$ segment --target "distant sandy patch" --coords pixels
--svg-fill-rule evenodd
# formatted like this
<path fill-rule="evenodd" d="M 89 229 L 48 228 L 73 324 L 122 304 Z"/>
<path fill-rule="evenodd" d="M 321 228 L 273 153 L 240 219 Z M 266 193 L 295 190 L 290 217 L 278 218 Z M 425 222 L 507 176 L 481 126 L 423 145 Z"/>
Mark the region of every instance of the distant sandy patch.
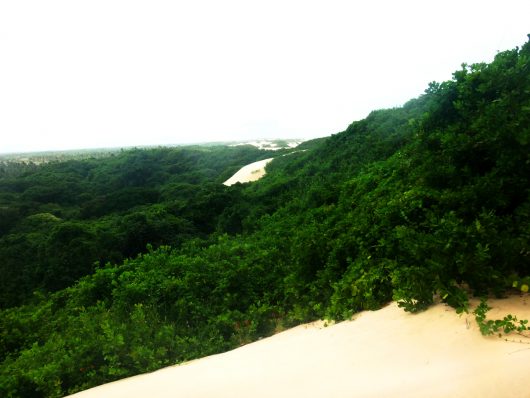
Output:
<path fill-rule="evenodd" d="M 255 181 L 261 178 L 265 175 L 265 166 L 274 159 L 273 158 L 266 159 L 252 163 L 243 167 L 237 172 L 233 176 L 223 183 L 224 185 L 229 186 L 233 185 L 237 183 L 245 183 Z"/>

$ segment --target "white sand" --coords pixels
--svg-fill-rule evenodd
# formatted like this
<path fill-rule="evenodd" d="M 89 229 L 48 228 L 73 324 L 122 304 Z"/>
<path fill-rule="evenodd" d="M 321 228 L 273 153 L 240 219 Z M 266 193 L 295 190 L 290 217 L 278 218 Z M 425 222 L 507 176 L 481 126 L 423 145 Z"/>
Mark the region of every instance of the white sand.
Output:
<path fill-rule="evenodd" d="M 415 315 L 406 313 L 394 303 L 378 311 L 359 313 L 354 320 L 326 327 L 320 322 L 298 327 L 232 351 L 94 388 L 74 395 L 78 398 L 147 398 L 184 397 L 188 398 L 283 397 L 453 397 L 477 398 L 498 397 L 530 397 L 530 339 L 515 335 L 509 335 L 510 342 L 496 337 L 482 337 L 472 315 L 457 315 L 453 309 L 439 304 L 422 313 Z M 495 310 L 489 311 L 489 317 L 501 318 L 508 313 L 530 319 L 530 307 L 527 303 L 528 296 L 488 301 Z"/>
<path fill-rule="evenodd" d="M 229 145 L 233 147 L 240 146 L 251 145 L 259 149 L 266 150 L 271 150 L 275 151 L 278 150 L 285 149 L 286 147 L 277 145 L 276 140 L 259 140 L 255 141 L 246 141 L 235 144 Z M 294 148 L 306 140 L 288 140 L 287 148 Z M 283 142 L 285 140 L 279 139 Z"/>
<path fill-rule="evenodd" d="M 252 163 L 243 167 L 237 172 L 229 179 L 222 184 L 229 186 L 236 184 L 237 182 L 244 183 L 255 181 L 259 179 L 265 175 L 265 166 L 274 159 L 273 158 L 266 159 Z"/>

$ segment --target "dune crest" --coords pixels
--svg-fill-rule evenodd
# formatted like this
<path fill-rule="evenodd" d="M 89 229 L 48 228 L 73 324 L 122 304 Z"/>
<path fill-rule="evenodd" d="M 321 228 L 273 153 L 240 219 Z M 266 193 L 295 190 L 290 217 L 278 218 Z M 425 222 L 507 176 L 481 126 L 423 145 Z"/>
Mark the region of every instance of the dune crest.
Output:
<path fill-rule="evenodd" d="M 419 314 L 405 313 L 395 302 L 380 310 L 356 314 L 355 319 L 325 327 L 322 321 L 299 326 L 273 336 L 228 352 L 97 387 L 71 396 L 78 398 L 87 398 L 202 397 L 408 397 L 529 397 L 530 391 L 527 381 L 530 358 L 530 339 L 515 334 L 506 336 L 508 341 L 496 336 L 482 337 L 472 314 L 457 315 L 453 309 L 443 304 L 438 304 Z M 488 318 L 498 319 L 510 313 L 521 319 L 530 317 L 530 306 L 526 295 L 487 302 L 494 309 L 488 313 Z"/>

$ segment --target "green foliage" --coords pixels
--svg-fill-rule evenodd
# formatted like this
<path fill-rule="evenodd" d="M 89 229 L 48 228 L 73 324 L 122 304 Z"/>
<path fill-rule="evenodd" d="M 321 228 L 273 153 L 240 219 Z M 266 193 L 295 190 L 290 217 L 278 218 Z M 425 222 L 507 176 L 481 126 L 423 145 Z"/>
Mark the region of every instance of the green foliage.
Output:
<path fill-rule="evenodd" d="M 480 303 L 474 311 L 475 319 L 483 335 L 489 335 L 498 334 L 500 338 L 503 334 L 509 334 L 513 332 L 522 333 L 530 329 L 528 326 L 528 320 L 518 320 L 517 317 L 510 314 L 506 315 L 503 319 L 489 320 L 486 317 L 487 312 L 492 309 L 487 304 L 487 300 L 483 298 Z"/>
<path fill-rule="evenodd" d="M 56 291 L 69 286 L 80 277 L 91 273 L 98 266 L 108 261 L 119 262 L 143 252 L 147 244 L 179 246 L 190 238 L 205 237 L 217 229 L 217 213 L 221 213 L 236 200 L 228 188 L 222 186 L 222 170 L 236 168 L 271 155 L 252 147 L 188 147 L 144 150 L 136 149 L 114 153 L 98 159 L 71 160 L 47 163 L 33 167 L 18 163 L 3 163 L 4 173 L 0 174 L 0 271 L 0 309 L 29 302 L 35 290 Z"/>

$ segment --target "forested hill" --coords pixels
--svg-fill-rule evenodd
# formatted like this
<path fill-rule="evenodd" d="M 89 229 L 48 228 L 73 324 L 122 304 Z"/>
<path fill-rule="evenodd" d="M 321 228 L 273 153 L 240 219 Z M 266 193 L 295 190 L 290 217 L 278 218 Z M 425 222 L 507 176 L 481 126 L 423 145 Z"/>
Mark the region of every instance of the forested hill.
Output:
<path fill-rule="evenodd" d="M 502 294 L 515 283 L 527 290 L 530 266 L 530 45 L 528 41 L 523 47 L 499 53 L 491 64 L 464 65 L 449 82 L 431 83 L 423 95 L 400 108 L 376 111 L 330 138 L 307 142 L 288 156 L 278 156 L 267 168 L 267 175 L 258 182 L 224 187 L 219 183 L 244 162 L 270 157 L 267 152 L 241 148 L 238 156 L 227 149 L 210 172 L 204 163 L 192 161 L 182 174 L 170 150 L 131 152 L 132 158 L 152 157 L 152 161 L 138 164 L 131 174 L 120 174 L 120 157 L 101 167 L 103 159 L 53 165 L 45 169 L 50 182 L 35 191 L 31 173 L 2 180 L 2 251 L 2 281 L 4 310 L 0 313 L 0 395 L 10 397 L 57 397 L 113 380 L 232 348 L 301 322 L 322 317 L 345 319 L 358 310 L 376 308 L 394 299 L 409 312 L 429 307 L 435 294 L 455 307 L 466 308 L 468 295 Z M 76 191 L 77 178 L 58 174 L 63 168 L 81 170 L 98 189 Z M 90 258 L 90 264 L 70 270 L 73 259 Z M 109 167 L 99 181 L 90 168 Z M 29 283 L 17 298 L 17 283 Z M 71 192 L 79 192 L 77 202 L 70 202 Z M 19 200 L 23 205 L 10 215 Z"/>
<path fill-rule="evenodd" d="M 177 247 L 188 239 L 206 237 L 216 230 L 216 217 L 231 203 L 233 194 L 224 190 L 220 184 L 243 165 L 270 155 L 251 146 L 239 147 L 208 147 L 131 149 L 88 160 L 51 161 L 38 166 L 32 163 L 3 161 L 0 165 L 0 272 L 0 309 L 25 303 L 36 289 L 42 292 L 54 291 L 67 287 L 80 277 L 93 272 L 95 268 L 108 262 L 119 263 L 144 251 L 148 243 L 154 246 L 163 244 Z"/>

